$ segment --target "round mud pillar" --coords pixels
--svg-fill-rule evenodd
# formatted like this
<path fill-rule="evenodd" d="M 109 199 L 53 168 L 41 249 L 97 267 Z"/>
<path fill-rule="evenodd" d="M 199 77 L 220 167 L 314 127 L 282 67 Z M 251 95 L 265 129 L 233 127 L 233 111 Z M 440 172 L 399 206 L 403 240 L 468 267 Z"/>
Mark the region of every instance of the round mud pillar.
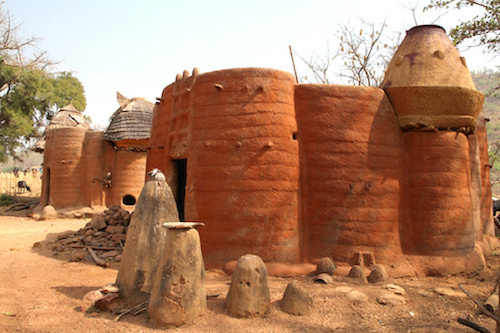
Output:
<path fill-rule="evenodd" d="M 56 128 L 48 131 L 47 135 L 44 162 L 44 173 L 50 176 L 43 179 L 48 185 L 43 185 L 48 196 L 47 201 L 41 200 L 53 206 L 57 209 L 65 208 L 78 207 L 84 205 L 85 201 L 85 194 L 82 190 L 86 173 L 86 167 L 85 156 L 82 155 L 83 144 L 87 130 L 84 128 Z"/>
<path fill-rule="evenodd" d="M 112 178 L 113 184 L 111 188 L 112 194 L 111 198 L 107 198 L 107 206 L 116 205 L 121 205 L 122 208 L 130 211 L 134 209 L 137 200 L 145 181 L 146 169 L 146 153 L 122 150 L 117 150 L 115 154 L 114 172 L 112 172 Z"/>
<path fill-rule="evenodd" d="M 409 236 L 405 243 L 407 252 L 423 255 L 445 256 L 464 255 L 474 249 L 475 239 L 471 195 L 471 179 L 469 155 L 469 143 L 467 138 L 464 134 L 451 131 L 441 131 L 437 132 L 408 132 L 404 133 L 408 156 L 408 172 L 410 193 L 409 198 Z"/>
<path fill-rule="evenodd" d="M 304 240 L 309 260 L 325 257 L 332 257 L 336 261 L 355 263 L 359 260 L 387 262 L 401 253 L 399 235 L 399 226 L 404 214 L 404 202 L 402 198 L 404 183 L 404 150 L 401 130 L 398 126 L 390 103 L 382 90 L 377 88 L 365 87 L 320 85 L 301 85 L 296 88 L 297 118 L 301 148 L 301 168 L 307 172 L 303 174 L 303 219 L 308 223 L 304 225 Z"/>
<path fill-rule="evenodd" d="M 202 220 L 208 226 L 199 232 L 203 242 L 203 251 L 207 262 L 224 263 L 247 253 L 255 253 L 265 261 L 295 262 L 300 259 L 298 228 L 298 205 L 299 159 L 293 94 L 295 81 L 291 74 L 271 69 L 234 69 L 209 73 L 198 76 L 191 90 L 191 126 L 192 146 L 187 160 L 186 219 L 191 221 Z"/>

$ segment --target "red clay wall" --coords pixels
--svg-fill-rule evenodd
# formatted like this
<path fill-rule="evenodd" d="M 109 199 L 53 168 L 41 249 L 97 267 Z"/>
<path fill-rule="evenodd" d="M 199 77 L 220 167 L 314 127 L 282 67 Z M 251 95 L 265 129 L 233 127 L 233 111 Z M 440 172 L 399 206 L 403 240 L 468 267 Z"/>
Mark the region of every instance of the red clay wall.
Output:
<path fill-rule="evenodd" d="M 469 143 L 466 135 L 452 131 L 440 131 L 438 132 L 405 132 L 404 136 L 408 158 L 409 196 L 409 203 L 410 213 L 408 223 L 410 227 L 409 233 L 413 242 L 407 246 L 410 253 L 425 255 L 456 256 L 465 254 L 473 250 L 475 242 L 474 224 L 472 219 L 471 180 L 469 156 Z"/>
<path fill-rule="evenodd" d="M 82 189 L 85 200 L 85 205 L 89 207 L 101 207 L 105 205 L 103 191 L 102 178 L 103 180 L 106 153 L 110 150 L 111 143 L 105 140 L 104 139 L 104 132 L 94 131 L 87 131 L 83 145 L 82 158 L 85 165 L 85 177 Z"/>
<path fill-rule="evenodd" d="M 113 151 L 114 162 L 111 168 L 108 164 L 107 170 L 112 170 L 112 187 L 106 189 L 106 206 L 117 205 L 121 205 L 122 208 L 129 210 L 133 209 L 134 206 L 128 206 L 123 204 L 123 197 L 127 195 L 132 195 L 137 200 L 143 187 L 146 171 L 146 152 L 139 152 L 122 150 Z"/>
<path fill-rule="evenodd" d="M 197 220 L 205 222 L 208 227 L 200 229 L 204 257 L 209 262 L 224 263 L 247 253 L 255 253 L 268 261 L 295 262 L 300 260 L 298 228 L 298 190 L 299 168 L 298 144 L 294 137 L 296 126 L 293 95 L 294 79 L 290 74 L 274 70 L 260 69 L 235 69 L 204 74 L 197 77 L 185 78 L 164 89 L 163 99 L 153 120 L 152 143 L 148 156 L 148 170 L 157 167 L 167 172 L 170 185 L 175 187 L 175 172 L 171 168 L 172 159 L 187 158 L 187 177 L 185 206 L 186 220 Z M 169 125 L 156 125 L 155 120 L 170 117 L 170 131 L 159 133 Z M 166 144 L 167 155 L 163 155 L 161 143 Z"/>
<path fill-rule="evenodd" d="M 318 85 L 298 85 L 296 89 L 296 109 L 299 128 L 299 140 L 301 144 L 301 168 L 303 172 L 303 221 L 307 222 L 305 233 L 307 257 L 312 258 L 331 256 L 336 260 L 354 263 L 357 253 L 366 252 L 374 254 L 377 260 L 387 261 L 401 253 L 399 237 L 399 226 L 404 214 L 403 190 L 404 186 L 404 150 L 401 132 L 394 116 L 394 112 L 383 90 L 376 88 L 348 86 Z"/>
<path fill-rule="evenodd" d="M 490 175 L 490 165 L 488 151 L 488 146 L 485 115 L 484 109 L 477 118 L 477 124 L 476 133 L 478 140 L 480 160 L 481 182 L 481 225 L 483 233 L 490 236 L 495 236 L 492 209 L 492 195 Z"/>

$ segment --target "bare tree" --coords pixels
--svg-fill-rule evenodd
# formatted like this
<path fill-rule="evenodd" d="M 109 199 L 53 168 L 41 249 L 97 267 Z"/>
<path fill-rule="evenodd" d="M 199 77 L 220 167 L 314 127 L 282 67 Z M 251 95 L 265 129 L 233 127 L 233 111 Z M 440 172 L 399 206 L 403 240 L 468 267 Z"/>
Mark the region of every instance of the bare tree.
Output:
<path fill-rule="evenodd" d="M 335 37 L 338 47 L 332 52 L 328 42 L 326 53 L 322 56 L 315 52 L 307 61 L 304 57 L 298 55 L 302 60 L 313 75 L 313 80 L 309 80 L 307 75 L 303 77 L 303 82 L 329 83 L 346 83 L 356 85 L 377 86 L 381 83 L 385 69 L 399 43 L 401 38 L 401 34 L 392 34 L 388 35 L 386 32 L 387 26 L 385 22 L 378 25 L 360 19 L 359 24 L 354 26 L 347 24 L 340 25 Z"/>

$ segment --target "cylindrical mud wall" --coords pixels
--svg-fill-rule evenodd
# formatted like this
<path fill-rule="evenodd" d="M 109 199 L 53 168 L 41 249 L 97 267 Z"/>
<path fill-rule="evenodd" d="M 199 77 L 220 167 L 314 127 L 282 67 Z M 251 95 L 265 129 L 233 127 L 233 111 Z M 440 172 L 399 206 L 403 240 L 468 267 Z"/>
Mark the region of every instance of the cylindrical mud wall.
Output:
<path fill-rule="evenodd" d="M 85 205 L 91 207 L 104 206 L 103 195 L 104 188 L 102 181 L 105 175 L 104 171 L 106 146 L 112 144 L 104 139 L 104 132 L 96 131 L 88 131 L 86 134 L 82 153 L 85 158 L 86 172 L 82 194 L 84 194 L 85 201 Z"/>
<path fill-rule="evenodd" d="M 448 131 L 437 132 L 404 132 L 404 137 L 408 154 L 408 158 L 410 233 L 411 244 L 405 244 L 409 253 L 424 255 L 448 256 L 463 255 L 473 250 L 475 242 L 471 195 L 471 176 L 469 154 L 469 143 L 466 135 L 458 132 Z"/>
<path fill-rule="evenodd" d="M 481 180 L 481 204 L 480 211 L 482 232 L 487 235 L 495 237 L 492 208 L 492 193 L 490 175 L 490 166 L 488 150 L 488 144 L 486 126 L 485 113 L 483 108 L 477 119 L 477 124 L 476 133 L 479 149 Z"/>
<path fill-rule="evenodd" d="M 192 140 L 187 162 L 187 177 L 185 207 L 186 220 L 203 221 L 207 226 L 200 231 L 205 261 L 212 263 L 223 263 L 229 260 L 234 260 L 247 253 L 259 255 L 264 261 L 297 262 L 300 258 L 298 227 L 298 195 L 299 167 L 298 144 L 295 138 L 296 124 L 294 108 L 294 78 L 291 74 L 275 70 L 261 69 L 234 69 L 199 75 L 191 91 L 191 132 Z"/>
<path fill-rule="evenodd" d="M 322 85 L 301 85 L 296 87 L 296 107 L 301 153 L 302 186 L 304 233 L 304 245 L 309 260 L 326 256 L 330 256 L 339 261 L 354 263 L 356 259 L 366 254 L 373 256 L 379 262 L 387 262 L 401 253 L 399 233 L 400 221 L 404 219 L 404 201 L 402 197 L 404 186 L 404 152 L 401 130 L 397 124 L 393 109 L 383 90 L 377 88 L 365 87 Z"/>
<path fill-rule="evenodd" d="M 106 199 L 106 204 L 108 207 L 112 205 L 121 205 L 122 208 L 129 210 L 133 209 L 136 205 L 125 205 L 123 202 L 123 198 L 128 195 L 133 196 L 135 200 L 137 200 L 145 182 L 146 166 L 146 152 L 139 152 L 123 150 L 117 150 L 115 153 L 115 159 L 114 168 L 112 172 L 112 186 L 110 189 L 110 195 Z"/>
<path fill-rule="evenodd" d="M 157 104 L 154 109 L 151 132 L 148 151 L 147 154 L 147 161 L 146 170 L 148 172 L 155 168 L 159 168 L 167 175 L 166 171 L 164 167 L 167 162 L 166 160 L 168 156 L 168 147 L 170 128 L 171 111 L 172 105 L 169 98 L 172 96 L 173 85 L 169 85 L 163 91 L 161 97 L 164 102 Z"/>
<path fill-rule="evenodd" d="M 82 157 L 82 149 L 85 136 L 87 129 L 74 127 L 76 128 L 56 128 L 48 131 L 46 135 L 46 143 L 44 161 L 44 173 L 49 169 L 48 173 L 50 179 L 43 178 L 49 188 L 44 193 L 50 193 L 47 201 L 42 200 L 44 203 L 53 205 L 57 209 L 63 208 L 78 207 L 84 205 L 84 197 L 82 194 L 82 188 L 85 177 L 85 163 Z"/>

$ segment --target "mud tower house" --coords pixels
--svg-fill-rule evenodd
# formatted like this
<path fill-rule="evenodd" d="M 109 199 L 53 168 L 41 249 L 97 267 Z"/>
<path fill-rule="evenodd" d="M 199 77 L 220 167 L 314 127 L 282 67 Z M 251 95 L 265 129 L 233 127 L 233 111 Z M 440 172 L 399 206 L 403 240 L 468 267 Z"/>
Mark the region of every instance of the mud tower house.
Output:
<path fill-rule="evenodd" d="M 76 126 L 48 126 L 45 136 L 44 159 L 41 202 L 38 210 L 50 204 L 60 213 L 68 213 L 94 211 L 100 211 L 112 205 L 119 205 L 126 210 L 132 210 L 143 186 L 146 169 L 146 148 L 148 144 L 152 117 L 153 104 L 141 98 L 127 99 L 118 93 L 119 109 L 112 115 L 110 124 L 106 132 L 90 130 L 81 114 L 72 107 L 63 108 L 53 119 L 57 119 L 62 116 L 76 120 L 82 125 Z"/>
<path fill-rule="evenodd" d="M 328 255 L 339 262 L 392 264 L 408 262 L 426 272 L 457 272 L 481 268 L 494 242 L 485 122 L 482 110 L 483 96 L 475 88 L 465 62 L 441 28 L 436 26 L 418 26 L 409 31 L 389 65 L 381 88 L 352 86 L 297 84 L 291 74 L 277 70 L 252 68 L 233 69 L 200 74 L 196 68 L 191 75 L 186 71 L 164 89 L 154 112 L 146 169 L 161 168 L 176 195 L 181 218 L 187 221 L 204 221 L 207 227 L 200 229 L 203 252 L 207 266 L 221 265 L 247 253 L 257 254 L 267 262 L 294 264 L 314 261 Z"/>

